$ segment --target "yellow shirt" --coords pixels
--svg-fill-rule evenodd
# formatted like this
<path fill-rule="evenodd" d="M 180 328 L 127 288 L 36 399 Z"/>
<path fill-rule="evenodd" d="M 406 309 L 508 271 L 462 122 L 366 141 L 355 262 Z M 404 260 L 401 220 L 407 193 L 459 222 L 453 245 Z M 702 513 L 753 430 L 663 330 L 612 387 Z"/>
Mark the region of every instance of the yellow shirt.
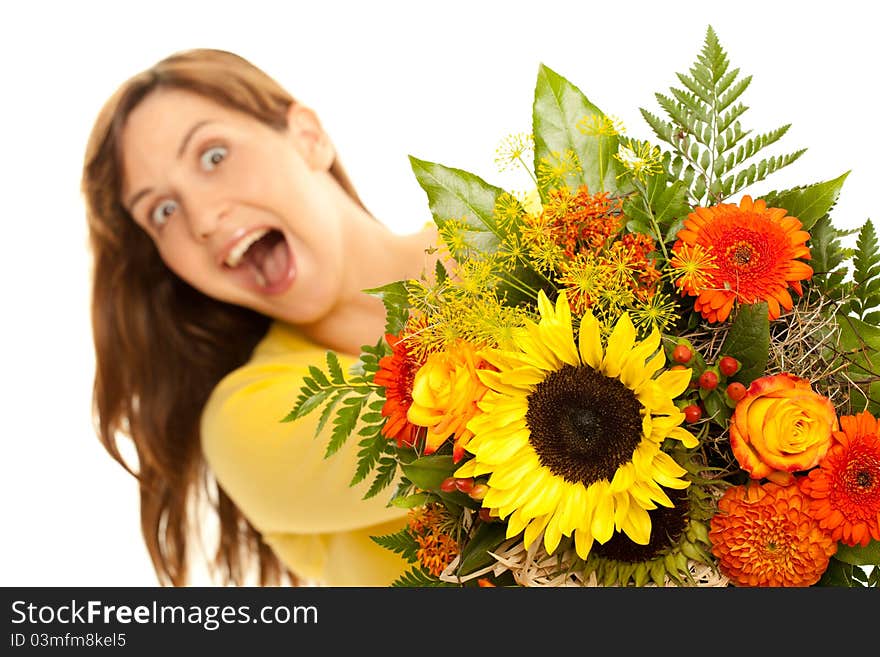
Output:
<path fill-rule="evenodd" d="M 326 350 L 310 342 L 288 325 L 274 321 L 264 339 L 257 346 L 250 360 L 221 380 L 211 394 L 201 417 L 202 450 L 219 484 L 292 572 L 317 584 L 332 586 L 387 586 L 408 568 L 401 556 L 374 543 L 369 537 L 396 532 L 405 525 L 406 510 L 386 505 L 392 489 L 386 489 L 368 500 L 362 499 L 371 484 L 371 477 L 354 487 L 348 486 L 357 468 L 358 437 L 355 432 L 335 454 L 325 460 L 330 421 L 321 435 L 314 437 L 320 410 L 290 423 L 279 422 L 293 407 L 309 365 L 324 365 Z M 339 355 L 344 371 L 354 362 L 354 358 Z"/>

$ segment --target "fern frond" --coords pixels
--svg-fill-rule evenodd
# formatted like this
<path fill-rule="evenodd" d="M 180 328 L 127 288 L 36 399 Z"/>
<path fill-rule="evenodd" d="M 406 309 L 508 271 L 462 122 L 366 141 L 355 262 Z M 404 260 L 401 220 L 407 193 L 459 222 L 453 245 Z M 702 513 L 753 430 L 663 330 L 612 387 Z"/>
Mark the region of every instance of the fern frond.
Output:
<path fill-rule="evenodd" d="M 711 205 L 722 201 L 767 177 L 798 159 L 804 150 L 752 161 L 760 152 L 777 142 L 790 129 L 787 125 L 757 136 L 749 137 L 751 131 L 742 129 L 739 120 L 748 108 L 740 100 L 752 80 L 751 76 L 739 77 L 740 69 L 732 68 L 713 28 L 708 26 L 702 50 L 687 74 L 677 73 L 683 88 L 670 87 L 670 94 L 656 93 L 655 98 L 668 120 L 641 109 L 642 116 L 659 139 L 673 147 L 670 174 L 679 176 L 687 185 L 688 199 L 692 205 Z"/>
<path fill-rule="evenodd" d="M 454 586 L 453 584 L 445 582 L 439 579 L 434 577 L 420 566 L 415 566 L 401 576 L 391 584 L 391 587 L 445 587 Z"/>
<path fill-rule="evenodd" d="M 396 533 L 378 536 L 371 536 L 370 539 L 377 544 L 400 555 L 410 563 L 414 563 L 417 559 L 417 551 L 419 547 L 418 543 L 406 527 Z"/>
<path fill-rule="evenodd" d="M 877 310 L 880 306 L 880 254 L 877 235 L 871 220 L 867 220 L 860 230 L 857 239 L 852 262 L 853 266 L 853 297 L 848 308 L 849 313 L 870 324 L 877 324 L 880 314 Z"/>

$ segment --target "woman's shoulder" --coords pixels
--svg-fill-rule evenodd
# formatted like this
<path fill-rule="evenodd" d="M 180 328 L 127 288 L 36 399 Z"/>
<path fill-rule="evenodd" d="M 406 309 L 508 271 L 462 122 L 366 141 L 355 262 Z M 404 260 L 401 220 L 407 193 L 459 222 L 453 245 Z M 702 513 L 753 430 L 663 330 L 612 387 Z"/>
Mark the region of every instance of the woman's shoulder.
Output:
<path fill-rule="evenodd" d="M 311 366 L 323 367 L 328 350 L 305 337 L 293 326 L 277 321 L 272 323 L 264 338 L 258 343 L 247 362 L 227 374 L 215 386 L 203 410 L 202 425 L 226 424 L 230 413 L 240 415 L 243 409 L 250 409 L 246 416 L 269 414 L 275 416 L 285 408 L 289 411 L 296 399 L 303 381 Z M 342 366 L 347 367 L 356 360 L 350 356 L 337 354 Z"/>
<path fill-rule="evenodd" d="M 283 325 L 273 325 L 248 362 L 225 377 L 214 389 L 202 413 L 201 426 L 202 451 L 218 482 L 260 531 L 271 532 L 313 533 L 348 530 L 400 517 L 399 510 L 390 509 L 380 500 L 364 501 L 368 481 L 352 487 L 350 482 L 358 463 L 358 441 L 352 437 L 330 459 L 326 458 L 326 441 L 317 435 L 319 414 L 315 412 L 291 422 L 282 421 L 293 408 L 310 365 L 322 366 L 327 349 L 310 342 L 291 328 Z M 351 356 L 339 356 L 343 369 L 355 361 Z"/>

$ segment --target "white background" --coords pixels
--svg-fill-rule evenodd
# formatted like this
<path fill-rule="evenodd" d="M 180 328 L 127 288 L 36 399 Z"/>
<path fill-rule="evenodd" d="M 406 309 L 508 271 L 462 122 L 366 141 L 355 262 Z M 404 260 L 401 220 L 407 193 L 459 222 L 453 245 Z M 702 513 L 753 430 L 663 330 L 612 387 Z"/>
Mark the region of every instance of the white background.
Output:
<path fill-rule="evenodd" d="M 408 166 L 407 154 L 471 171 L 498 185 L 519 190 L 524 180 L 498 173 L 493 162 L 496 145 L 508 133 L 530 130 L 532 94 L 539 62 L 572 80 L 599 108 L 622 119 L 631 137 L 652 137 L 637 108 L 660 112 L 652 94 L 677 83 L 673 73 L 687 70 L 701 48 L 707 24 L 713 25 L 734 66 L 755 77 L 743 100 L 752 108 L 743 118 L 744 127 L 763 132 L 791 122 L 792 128 L 773 153 L 808 147 L 807 154 L 752 193 L 826 180 L 852 169 L 834 215 L 838 227 L 857 227 L 875 211 L 878 167 L 876 20 L 858 10 L 857 2 L 728 2 L 722 12 L 707 2 L 538 1 L 530 3 L 439 0 L 432 2 L 220 2 L 78 2 L 7 3 L 0 26 L 0 224 L 3 228 L 2 363 L 3 452 L 0 458 L 0 585 L 156 585 L 139 530 L 135 482 L 102 450 L 92 429 L 90 406 L 93 359 L 89 320 L 89 263 L 84 220 L 78 185 L 86 137 L 101 103 L 125 78 L 179 49 L 210 46 L 238 52 L 277 78 L 297 98 L 318 111 L 369 210 L 400 233 L 414 230 L 430 218 L 425 197 Z"/>

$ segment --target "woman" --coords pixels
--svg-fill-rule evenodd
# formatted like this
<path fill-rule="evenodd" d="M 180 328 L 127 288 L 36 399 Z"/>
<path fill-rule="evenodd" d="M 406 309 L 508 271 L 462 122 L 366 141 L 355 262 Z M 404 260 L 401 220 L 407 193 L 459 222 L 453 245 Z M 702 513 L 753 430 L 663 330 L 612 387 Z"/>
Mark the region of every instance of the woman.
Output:
<path fill-rule="evenodd" d="M 405 513 L 376 498 L 362 500 L 365 489 L 348 487 L 356 457 L 356 440 L 325 461 L 326 441 L 314 438 L 315 419 L 280 423 L 293 404 L 308 365 L 321 362 L 328 348 L 354 361 L 362 345 L 375 343 L 382 335 L 385 314 L 381 303 L 361 290 L 434 270 L 426 251 L 436 243 L 436 233 L 429 228 L 411 235 L 396 235 L 364 209 L 314 111 L 297 102 L 270 77 L 241 57 L 224 51 L 201 49 L 174 54 L 125 82 L 101 109 L 88 143 L 82 180 L 93 256 L 92 318 L 96 356 L 94 400 L 98 436 L 111 455 L 139 479 L 142 533 L 161 584 L 186 585 L 203 501 L 216 512 L 218 536 L 213 562 L 223 583 L 246 584 L 254 565 L 260 584 L 387 585 L 405 569 L 404 561 L 369 539 L 401 528 Z M 119 451 L 119 437 L 130 437 L 137 454 L 137 467 L 129 465 Z"/>

